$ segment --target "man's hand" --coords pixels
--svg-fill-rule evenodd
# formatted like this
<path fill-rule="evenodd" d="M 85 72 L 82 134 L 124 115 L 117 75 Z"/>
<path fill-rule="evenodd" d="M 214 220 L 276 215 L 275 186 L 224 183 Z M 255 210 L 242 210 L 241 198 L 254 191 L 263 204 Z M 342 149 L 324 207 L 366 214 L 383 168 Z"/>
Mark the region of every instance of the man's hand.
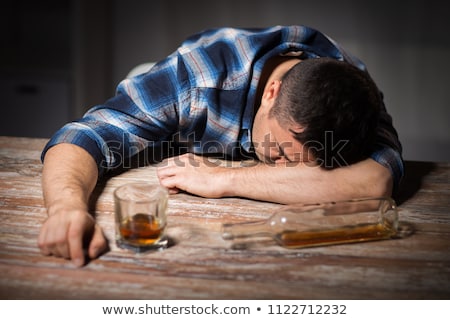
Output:
<path fill-rule="evenodd" d="M 176 193 L 181 190 L 204 197 L 213 198 L 217 198 L 226 196 L 224 183 L 227 174 L 234 169 L 222 167 L 216 162 L 211 161 L 204 157 L 192 154 L 186 154 L 168 159 L 159 167 L 157 173 L 161 184 L 169 189 L 170 193 Z"/>
<path fill-rule="evenodd" d="M 93 218 L 86 210 L 68 207 L 63 204 L 57 205 L 49 209 L 49 217 L 42 226 L 38 241 L 38 245 L 41 251 L 45 255 L 51 255 L 67 259 L 71 259 L 75 266 L 83 266 L 85 263 L 85 255 L 92 259 L 97 257 L 108 249 L 108 244 L 101 229 L 95 222 Z M 87 249 L 86 255 L 83 247 L 86 243 Z"/>

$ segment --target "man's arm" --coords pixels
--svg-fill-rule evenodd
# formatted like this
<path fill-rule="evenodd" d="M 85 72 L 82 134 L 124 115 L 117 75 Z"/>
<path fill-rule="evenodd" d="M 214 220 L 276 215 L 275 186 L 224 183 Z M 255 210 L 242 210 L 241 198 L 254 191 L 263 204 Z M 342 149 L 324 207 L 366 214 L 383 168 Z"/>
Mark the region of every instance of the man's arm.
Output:
<path fill-rule="evenodd" d="M 287 204 L 291 203 L 333 201 L 365 197 L 390 196 L 392 191 L 392 178 L 389 170 L 371 159 L 365 160 L 351 166 L 328 170 L 302 163 L 259 164 L 248 167 L 230 168 L 218 166 L 202 157 L 189 154 L 180 157 L 169 159 L 167 163 L 158 169 L 158 174 L 161 184 L 176 192 L 178 190 L 182 190 L 205 197 L 216 197 L 235 196 Z"/>
<path fill-rule="evenodd" d="M 38 242 L 41 252 L 46 255 L 51 255 L 71 259 L 76 266 L 82 266 L 85 262 L 83 247 L 85 241 L 89 243 L 88 252 L 89 257 L 94 258 L 107 249 L 107 242 L 99 226 L 95 223 L 94 218 L 88 213 L 88 206 L 89 198 L 95 186 L 98 176 L 97 166 L 93 158 L 83 149 L 75 145 L 63 143 L 55 146 L 48 150 L 45 156 L 42 180 L 42 185 L 45 204 L 49 217 L 42 226 Z"/>

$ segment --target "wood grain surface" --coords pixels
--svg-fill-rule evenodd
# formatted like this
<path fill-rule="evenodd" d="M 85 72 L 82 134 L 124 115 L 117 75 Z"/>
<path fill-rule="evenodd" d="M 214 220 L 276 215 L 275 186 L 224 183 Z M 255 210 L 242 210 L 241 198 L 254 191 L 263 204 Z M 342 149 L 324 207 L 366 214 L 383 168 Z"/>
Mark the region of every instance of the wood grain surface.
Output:
<path fill-rule="evenodd" d="M 450 299 L 450 188 L 449 179 L 450 167 L 449 163 L 406 162 L 406 174 L 400 191 L 395 199 L 399 206 L 402 235 L 399 239 L 293 250 L 282 248 L 269 241 L 259 241 L 240 250 L 233 249 L 230 242 L 222 239 L 220 233 L 222 223 L 248 221 L 266 218 L 281 205 L 237 198 L 207 199 L 182 193 L 170 196 L 167 233 L 172 243 L 166 250 L 142 254 L 134 254 L 116 247 L 114 240 L 114 213 L 112 193 L 116 187 L 131 181 L 145 181 L 158 184 L 154 166 L 133 169 L 102 179 L 95 190 L 92 202 L 92 210 L 110 242 L 110 250 L 98 259 L 89 262 L 85 267 L 77 269 L 67 260 L 41 255 L 37 246 L 38 231 L 47 217 L 42 198 L 40 153 L 47 140 L 26 138 L 0 137 L 0 299 Z"/>

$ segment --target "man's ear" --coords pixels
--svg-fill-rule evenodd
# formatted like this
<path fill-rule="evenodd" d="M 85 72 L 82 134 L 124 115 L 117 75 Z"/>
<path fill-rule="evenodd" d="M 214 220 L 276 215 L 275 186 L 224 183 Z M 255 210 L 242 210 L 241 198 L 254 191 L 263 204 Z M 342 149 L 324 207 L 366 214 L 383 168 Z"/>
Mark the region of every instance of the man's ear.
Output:
<path fill-rule="evenodd" d="M 269 106 L 273 104 L 280 91 L 281 84 L 281 80 L 272 80 L 271 82 L 266 84 L 262 97 L 262 103 L 269 103 Z"/>

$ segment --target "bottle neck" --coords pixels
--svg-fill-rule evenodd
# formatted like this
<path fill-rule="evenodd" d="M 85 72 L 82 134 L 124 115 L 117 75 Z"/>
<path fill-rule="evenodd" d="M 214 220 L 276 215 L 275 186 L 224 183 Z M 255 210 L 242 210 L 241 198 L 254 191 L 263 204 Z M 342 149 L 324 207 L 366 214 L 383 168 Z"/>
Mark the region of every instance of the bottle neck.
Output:
<path fill-rule="evenodd" d="M 229 240 L 247 238 L 259 236 L 272 236 L 265 220 L 250 222 L 238 223 L 234 223 L 224 224 L 222 227 L 222 239 Z"/>

